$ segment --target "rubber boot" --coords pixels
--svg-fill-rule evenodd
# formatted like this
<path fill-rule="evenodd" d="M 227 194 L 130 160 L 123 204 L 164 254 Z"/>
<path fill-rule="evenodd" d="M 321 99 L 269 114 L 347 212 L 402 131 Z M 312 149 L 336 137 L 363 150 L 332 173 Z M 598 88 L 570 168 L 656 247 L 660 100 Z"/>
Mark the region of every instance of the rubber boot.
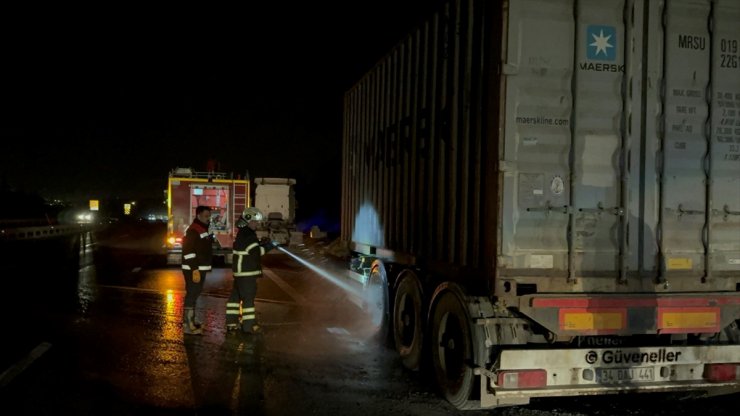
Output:
<path fill-rule="evenodd" d="M 201 322 L 199 322 L 196 318 L 194 313 L 193 319 L 193 323 L 196 328 L 201 329 L 202 329 L 203 326 Z"/>
<path fill-rule="evenodd" d="M 242 332 L 248 334 L 258 334 L 262 332 L 262 328 L 259 324 L 255 323 L 249 325 L 243 322 L 242 327 Z"/>
<path fill-rule="evenodd" d="M 202 330 L 200 326 L 196 325 L 194 316 L 195 316 L 194 308 L 184 308 L 183 331 L 184 334 L 193 335 L 198 335 L 202 334 Z"/>

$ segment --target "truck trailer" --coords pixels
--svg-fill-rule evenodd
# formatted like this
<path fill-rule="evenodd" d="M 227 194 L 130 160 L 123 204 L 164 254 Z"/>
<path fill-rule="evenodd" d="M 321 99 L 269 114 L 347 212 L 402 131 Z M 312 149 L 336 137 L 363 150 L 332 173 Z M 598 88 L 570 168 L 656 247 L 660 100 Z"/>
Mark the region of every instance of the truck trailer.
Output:
<path fill-rule="evenodd" d="M 209 231 L 214 237 L 214 256 L 223 258 L 226 264 L 231 264 L 233 244 L 237 231 L 236 224 L 240 215 L 250 202 L 249 180 L 233 173 L 216 172 L 212 171 L 200 172 L 187 168 L 174 168 L 169 174 L 167 191 L 168 227 L 166 246 L 167 252 L 167 264 L 181 264 L 182 240 L 188 227 L 194 221 L 196 208 L 201 205 L 210 207 L 212 216 Z"/>
<path fill-rule="evenodd" d="M 345 93 L 342 176 L 342 237 L 353 253 L 349 275 L 377 296 L 372 305 L 406 367 L 416 370 L 427 355 L 442 395 L 460 409 L 527 404 L 531 398 L 637 392 L 687 391 L 720 394 L 740 391 L 740 23 L 740 2 L 729 0 L 447 0 Z"/>

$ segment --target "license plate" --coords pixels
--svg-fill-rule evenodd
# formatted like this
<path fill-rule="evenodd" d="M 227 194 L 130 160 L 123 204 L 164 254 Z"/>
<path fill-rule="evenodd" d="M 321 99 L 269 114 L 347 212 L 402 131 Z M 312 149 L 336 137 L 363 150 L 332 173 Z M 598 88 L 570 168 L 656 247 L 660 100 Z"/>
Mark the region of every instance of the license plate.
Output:
<path fill-rule="evenodd" d="M 655 380 L 654 371 L 654 367 L 634 367 L 630 368 L 598 368 L 596 371 L 596 381 L 603 384 L 614 384 L 634 382 L 650 382 Z"/>

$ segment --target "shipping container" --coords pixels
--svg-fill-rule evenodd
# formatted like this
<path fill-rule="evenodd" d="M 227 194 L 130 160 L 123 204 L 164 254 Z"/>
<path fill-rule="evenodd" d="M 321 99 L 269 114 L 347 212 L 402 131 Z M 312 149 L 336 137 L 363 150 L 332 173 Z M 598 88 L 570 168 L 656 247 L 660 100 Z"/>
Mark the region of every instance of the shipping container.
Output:
<path fill-rule="evenodd" d="M 168 230 L 166 243 L 168 264 L 181 264 L 182 240 L 187 229 L 196 217 L 195 211 L 198 206 L 206 206 L 211 208 L 211 221 L 209 227 L 209 232 L 214 235 L 214 256 L 223 258 L 226 264 L 231 264 L 233 244 L 237 231 L 236 223 L 244 210 L 249 204 L 250 189 L 248 180 L 237 175 L 218 172 L 198 172 L 188 168 L 176 168 L 169 173 L 167 193 L 168 221 Z"/>
<path fill-rule="evenodd" d="M 447 0 L 345 94 L 342 182 L 342 236 L 354 253 L 350 275 L 369 289 L 381 292 L 377 307 L 407 368 L 419 367 L 423 348 L 428 348 L 442 394 L 459 408 L 500 406 L 527 403 L 531 397 L 686 390 L 739 391 L 740 380 L 740 120 L 740 2 L 732 0 Z"/>

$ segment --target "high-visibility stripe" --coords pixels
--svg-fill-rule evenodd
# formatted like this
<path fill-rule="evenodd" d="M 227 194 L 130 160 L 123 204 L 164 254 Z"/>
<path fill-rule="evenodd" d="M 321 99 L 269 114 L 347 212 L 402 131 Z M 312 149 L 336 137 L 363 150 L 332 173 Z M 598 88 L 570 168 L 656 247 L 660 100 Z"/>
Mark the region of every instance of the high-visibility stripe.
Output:
<path fill-rule="evenodd" d="M 244 308 L 244 312 L 246 313 L 251 312 L 255 312 L 255 307 L 250 307 L 252 308 Z"/>
<path fill-rule="evenodd" d="M 257 271 L 244 272 L 234 273 L 233 275 L 238 277 L 247 276 L 255 276 L 263 274 L 261 273 L 263 272 L 259 270 Z"/>
<path fill-rule="evenodd" d="M 265 254 L 265 248 L 261 246 L 260 247 L 260 254 L 263 255 Z"/>
<path fill-rule="evenodd" d="M 240 305 L 240 303 L 236 302 L 227 302 L 226 304 L 227 308 L 230 307 L 234 307 L 238 308 Z"/>
<path fill-rule="evenodd" d="M 246 248 L 246 252 L 248 253 L 254 248 L 260 245 L 256 242 L 251 244 Z"/>
<path fill-rule="evenodd" d="M 209 236 L 210 235 L 206 232 L 200 234 L 200 238 L 205 238 Z"/>
<path fill-rule="evenodd" d="M 549 298 L 545 297 L 531 299 L 531 305 L 535 308 L 610 308 L 623 307 L 630 308 L 651 307 L 713 307 L 718 305 L 735 304 L 740 304 L 740 297 L 722 296 L 678 297 L 667 297 L 660 295 L 636 296 L 614 297 L 589 297 L 567 298 Z"/>
<path fill-rule="evenodd" d="M 242 270 L 242 265 L 243 259 L 244 257 L 240 255 L 239 257 L 238 255 L 237 268 L 236 266 L 237 273 Z"/>
<path fill-rule="evenodd" d="M 183 264 L 182 267 L 183 270 L 191 270 L 191 267 L 188 265 Z"/>
<path fill-rule="evenodd" d="M 196 253 L 192 253 L 184 255 L 184 259 L 191 259 L 196 257 Z"/>
<path fill-rule="evenodd" d="M 204 270 L 209 271 L 207 270 L 212 270 L 212 266 L 198 266 L 199 271 L 200 270 Z"/>
<path fill-rule="evenodd" d="M 227 309 L 226 314 L 229 315 L 239 315 L 239 313 L 238 309 L 236 310 L 231 310 Z"/>
<path fill-rule="evenodd" d="M 232 253 L 234 254 L 243 255 L 247 255 L 249 254 L 248 251 L 241 251 L 233 250 Z"/>
<path fill-rule="evenodd" d="M 250 314 L 248 315 L 244 315 L 243 317 L 243 321 L 253 320 L 256 319 L 256 315 L 254 314 Z"/>

